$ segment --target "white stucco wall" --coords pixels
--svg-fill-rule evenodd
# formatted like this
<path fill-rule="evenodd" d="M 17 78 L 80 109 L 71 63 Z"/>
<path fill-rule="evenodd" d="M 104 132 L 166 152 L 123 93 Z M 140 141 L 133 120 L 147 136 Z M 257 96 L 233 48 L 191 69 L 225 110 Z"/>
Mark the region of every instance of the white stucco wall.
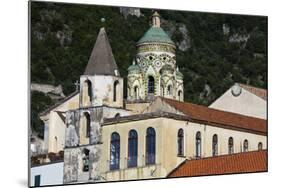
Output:
<path fill-rule="evenodd" d="M 80 85 L 84 85 L 82 84 L 87 80 L 91 81 L 92 86 L 92 90 L 93 100 L 91 106 L 96 106 L 107 105 L 115 107 L 122 107 L 123 105 L 123 78 L 114 76 L 101 75 L 97 75 L 93 76 L 82 75 L 80 78 Z M 114 89 L 114 82 L 117 81 L 120 83 L 117 85 L 116 92 L 116 101 L 113 101 Z M 80 103 L 83 104 L 82 94 L 80 98 Z M 80 93 L 83 93 L 83 90 L 81 86 L 80 91 Z M 88 105 L 80 105 L 84 107 L 90 106 Z"/>
<path fill-rule="evenodd" d="M 62 150 L 63 150 L 65 141 L 65 134 L 66 126 L 65 124 L 59 116 L 56 111 L 64 112 L 68 110 L 75 109 L 79 107 L 79 93 L 69 99 L 50 111 L 49 113 L 44 116 L 39 117 L 44 121 L 45 125 L 44 135 L 45 149 L 48 152 L 54 152 L 56 153 Z M 57 141 L 56 142 L 55 137 L 57 137 Z"/>
<path fill-rule="evenodd" d="M 34 186 L 35 182 L 35 177 L 36 175 L 40 175 L 40 186 L 52 185 L 56 185 L 63 184 L 63 162 L 58 162 L 60 163 L 55 163 L 32 167 L 30 173 L 30 186 Z"/>
<path fill-rule="evenodd" d="M 267 119 L 267 102 L 263 99 L 248 91 L 242 88 L 242 93 L 238 96 L 234 96 L 231 91 L 230 87 L 225 93 L 209 106 L 211 108 L 232 112 L 249 116 L 251 116 L 263 119 Z"/>

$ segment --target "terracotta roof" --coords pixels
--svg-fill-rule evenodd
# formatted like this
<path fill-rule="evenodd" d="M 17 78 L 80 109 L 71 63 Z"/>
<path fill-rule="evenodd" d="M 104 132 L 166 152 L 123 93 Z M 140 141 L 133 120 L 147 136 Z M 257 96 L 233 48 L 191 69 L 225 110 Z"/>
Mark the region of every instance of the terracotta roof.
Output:
<path fill-rule="evenodd" d="M 248 91 L 265 100 L 267 100 L 267 90 L 265 89 L 254 87 L 252 86 L 239 83 L 239 86 Z"/>
<path fill-rule="evenodd" d="M 104 28 L 101 28 L 100 30 L 90 57 L 84 73 L 84 75 L 108 75 L 119 76 L 119 73 L 117 65 L 115 61 L 109 41 L 106 33 Z"/>
<path fill-rule="evenodd" d="M 177 101 L 175 100 L 165 98 L 161 98 L 162 100 L 179 111 L 183 113 L 188 116 L 191 120 L 202 121 L 202 123 L 206 123 L 210 125 L 212 125 L 219 126 L 223 128 L 242 129 L 246 131 L 248 131 L 260 134 L 267 134 L 267 121 L 265 120 L 253 117 L 247 116 L 242 115 L 230 112 L 223 111 L 206 107 L 207 106 L 198 105 L 190 103 Z"/>
<path fill-rule="evenodd" d="M 168 177 L 201 176 L 206 175 L 210 175 L 231 174 L 238 173 L 261 172 L 267 172 L 267 156 L 268 154 L 266 149 L 262 151 L 255 151 L 251 152 L 234 154 L 200 159 L 188 160 L 185 161 L 176 168 L 170 173 L 169 173 Z"/>

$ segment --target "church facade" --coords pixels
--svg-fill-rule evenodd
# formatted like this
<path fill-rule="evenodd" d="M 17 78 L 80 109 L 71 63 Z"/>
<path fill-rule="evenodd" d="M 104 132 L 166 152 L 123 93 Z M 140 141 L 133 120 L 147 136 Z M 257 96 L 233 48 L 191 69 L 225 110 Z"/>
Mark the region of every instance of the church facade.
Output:
<path fill-rule="evenodd" d="M 105 29 L 101 28 L 84 73 L 80 78 L 80 89 L 67 98 L 61 103 L 47 110 L 41 114 L 41 118 L 45 123 L 45 140 L 48 151 L 56 153 L 64 150 L 63 183 L 99 182 L 159 178 L 165 178 L 180 165 L 189 160 L 200 160 L 206 158 L 265 150 L 267 149 L 267 123 L 266 119 L 217 107 L 212 108 L 184 102 L 183 76 L 176 64 L 176 47 L 174 43 L 161 27 L 160 15 L 156 12 L 152 16 L 152 22 L 151 26 L 141 39 L 137 42 L 137 53 L 133 62 L 128 68 L 127 99 L 123 98 L 123 90 L 124 84 L 123 79 L 120 75 Z"/>

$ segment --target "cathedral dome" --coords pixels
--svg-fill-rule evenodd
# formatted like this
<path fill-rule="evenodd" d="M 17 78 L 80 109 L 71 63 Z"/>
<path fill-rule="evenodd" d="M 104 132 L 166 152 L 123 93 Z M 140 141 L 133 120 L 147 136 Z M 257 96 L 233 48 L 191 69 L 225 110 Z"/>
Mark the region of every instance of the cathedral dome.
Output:
<path fill-rule="evenodd" d="M 136 74 L 141 72 L 141 69 L 137 64 L 133 63 L 134 64 L 130 65 L 128 69 L 127 69 L 129 73 L 136 73 Z"/>
<path fill-rule="evenodd" d="M 152 16 L 152 25 L 150 28 L 137 43 L 137 45 L 139 45 L 145 43 L 164 43 L 169 44 L 175 46 L 175 44 L 166 33 L 160 26 L 160 16 L 156 11 Z"/>
<path fill-rule="evenodd" d="M 173 45 L 175 45 L 175 44 L 165 32 L 161 27 L 156 27 L 152 26 L 144 35 L 137 43 L 138 45 L 144 43 L 165 43 Z"/>

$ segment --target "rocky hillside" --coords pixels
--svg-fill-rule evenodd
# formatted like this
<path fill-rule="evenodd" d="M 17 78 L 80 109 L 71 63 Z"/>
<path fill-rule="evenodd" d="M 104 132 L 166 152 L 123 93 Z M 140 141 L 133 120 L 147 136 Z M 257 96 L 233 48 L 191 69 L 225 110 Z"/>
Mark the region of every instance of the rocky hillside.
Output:
<path fill-rule="evenodd" d="M 184 75 L 185 89 L 185 100 L 200 104 L 208 105 L 219 96 L 235 82 L 239 82 L 267 89 L 267 17 L 262 17 L 201 13 L 157 10 L 162 17 L 162 26 L 177 45 L 177 64 Z M 105 27 L 121 74 L 125 78 L 127 74 L 127 68 L 132 62 L 136 51 L 135 44 L 148 28 L 152 10 L 146 9 L 136 9 L 100 6 L 78 5 L 51 3 L 32 2 L 31 15 L 31 81 L 35 84 L 40 84 L 57 86 L 61 85 L 62 89 L 60 96 L 67 95 L 75 90 L 75 82 L 83 72 L 93 47 L 100 27 Z M 32 93 L 32 128 L 42 133 L 42 123 L 38 118 L 38 112 L 48 106 L 56 102 L 57 98 L 52 98 L 46 93 L 37 90 Z"/>

